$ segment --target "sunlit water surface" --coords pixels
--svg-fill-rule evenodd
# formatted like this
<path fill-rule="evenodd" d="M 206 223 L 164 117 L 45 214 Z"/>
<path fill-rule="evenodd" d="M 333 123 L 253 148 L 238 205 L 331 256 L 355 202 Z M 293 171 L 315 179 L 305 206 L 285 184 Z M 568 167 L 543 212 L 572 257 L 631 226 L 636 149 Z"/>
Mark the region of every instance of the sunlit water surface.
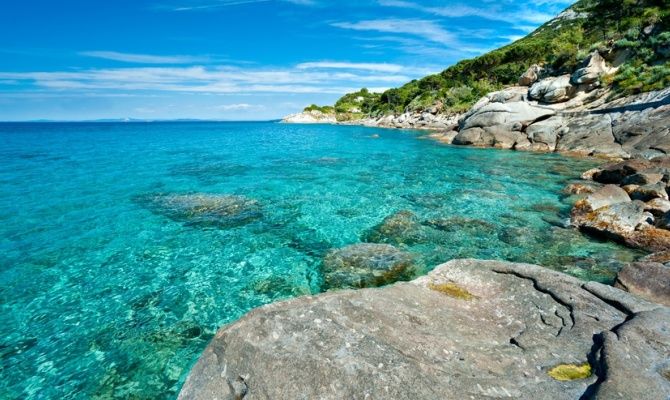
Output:
<path fill-rule="evenodd" d="M 595 162 L 540 154 L 450 147 L 417 138 L 421 133 L 352 127 L 283 125 L 274 123 L 202 123 L 50 124 L 0 124 L 0 398 L 64 399 L 69 398 L 174 398 L 188 371 L 218 327 L 235 320 L 252 308 L 283 298 L 321 291 L 320 261 L 327 250 L 359 242 L 365 232 L 396 211 L 409 210 L 422 219 L 462 218 L 462 228 L 441 232 L 438 241 L 400 247 L 416 255 L 421 274 L 450 259 L 470 257 L 539 263 L 587 279 L 610 280 L 622 263 L 638 255 L 614 244 L 595 242 L 572 230 L 556 227 L 569 211 L 570 202 L 560 193 L 566 182 L 592 166 Z M 168 218 L 137 199 L 156 193 L 171 194 L 207 193 L 241 195 L 260 201 L 263 217 L 237 227 L 206 227 Z"/>

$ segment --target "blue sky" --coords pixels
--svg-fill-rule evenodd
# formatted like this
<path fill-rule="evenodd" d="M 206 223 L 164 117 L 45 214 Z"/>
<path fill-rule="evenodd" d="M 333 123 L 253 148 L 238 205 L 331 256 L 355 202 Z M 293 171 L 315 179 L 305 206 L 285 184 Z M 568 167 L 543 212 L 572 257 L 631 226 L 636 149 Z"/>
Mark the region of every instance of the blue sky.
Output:
<path fill-rule="evenodd" d="M 396 0 L 127 0 L 104 1 L 82 0 L 15 0 L 6 2 L 0 15 L 0 120 L 133 118 L 150 119 L 192 118 L 241 120 L 278 118 L 312 103 L 329 104 L 345 93 L 363 87 L 378 90 L 398 86 L 412 79 L 438 72 L 461 59 L 472 57 L 510 42 L 526 34 L 568 6 L 572 1 L 558 0 L 517 1 L 509 0 L 432 1 Z"/>

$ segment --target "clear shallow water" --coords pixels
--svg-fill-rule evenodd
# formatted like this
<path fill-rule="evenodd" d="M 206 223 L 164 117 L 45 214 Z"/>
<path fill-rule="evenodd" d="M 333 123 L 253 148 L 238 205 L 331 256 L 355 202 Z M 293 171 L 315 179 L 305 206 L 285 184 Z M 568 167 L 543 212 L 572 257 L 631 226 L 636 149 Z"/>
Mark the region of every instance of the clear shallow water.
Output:
<path fill-rule="evenodd" d="M 452 258 L 472 257 L 540 263 L 584 278 L 608 281 L 623 262 L 640 255 L 613 244 L 593 241 L 572 230 L 559 228 L 548 222 L 567 214 L 570 204 L 559 194 L 566 182 L 593 166 L 594 162 L 547 155 L 442 146 L 426 140 L 417 140 L 418 133 L 352 127 L 283 125 L 268 123 L 156 123 L 148 124 L 0 124 L 0 398 L 174 398 L 189 369 L 218 327 L 238 318 L 249 309 L 278 299 L 321 290 L 320 260 L 327 249 L 359 242 L 365 232 L 396 211 L 410 210 L 422 219 L 464 217 L 463 229 L 442 232 L 438 241 L 404 247 L 416 255 L 423 272 Z M 261 202 L 263 217 L 241 226 L 222 229 L 190 225 L 148 209 L 138 198 L 155 193 L 212 193 L 242 195 Z"/>

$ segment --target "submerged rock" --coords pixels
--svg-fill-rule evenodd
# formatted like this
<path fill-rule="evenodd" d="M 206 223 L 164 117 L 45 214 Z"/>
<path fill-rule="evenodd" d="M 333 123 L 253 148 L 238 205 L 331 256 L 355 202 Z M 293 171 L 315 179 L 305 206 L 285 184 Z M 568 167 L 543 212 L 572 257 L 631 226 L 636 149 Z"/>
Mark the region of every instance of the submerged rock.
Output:
<path fill-rule="evenodd" d="M 670 314 L 667 308 L 649 303 L 621 290 L 593 282 L 585 283 L 575 278 L 532 265 L 489 261 L 455 260 L 437 268 L 429 275 L 408 283 L 401 283 L 383 288 L 336 292 L 277 303 L 260 308 L 219 331 L 190 373 L 180 394 L 179 399 L 348 399 L 355 398 L 394 399 L 473 399 L 494 398 L 531 399 L 578 399 L 594 394 L 603 399 L 666 399 L 670 393 L 667 366 L 670 338 Z"/>
<path fill-rule="evenodd" d="M 410 245 L 423 242 L 427 240 L 427 236 L 424 228 L 420 223 L 416 215 L 410 211 L 404 210 L 391 215 L 387 217 L 379 224 L 364 234 L 362 238 L 363 242 L 380 243 L 385 243 L 397 245 L 405 244 Z"/>
<path fill-rule="evenodd" d="M 190 225 L 207 226 L 222 228 L 229 228 L 243 225 L 262 217 L 262 210 L 260 204 L 257 200 L 250 199 L 243 196 L 210 194 L 196 193 L 198 194 L 160 194 L 140 198 L 139 201 L 153 212 Z"/>
<path fill-rule="evenodd" d="M 448 218 L 435 218 L 425 221 L 424 224 L 438 230 L 447 232 L 466 231 L 473 231 L 481 233 L 492 233 L 496 231 L 496 226 L 489 222 L 472 218 L 460 217 L 450 217 Z"/>
<path fill-rule="evenodd" d="M 326 255 L 322 264 L 322 271 L 324 275 L 324 284 L 327 289 L 340 288 L 359 288 L 380 286 L 401 280 L 410 278 L 414 272 L 413 258 L 411 254 L 402 251 L 393 246 L 386 244 L 360 243 L 333 250 Z"/>

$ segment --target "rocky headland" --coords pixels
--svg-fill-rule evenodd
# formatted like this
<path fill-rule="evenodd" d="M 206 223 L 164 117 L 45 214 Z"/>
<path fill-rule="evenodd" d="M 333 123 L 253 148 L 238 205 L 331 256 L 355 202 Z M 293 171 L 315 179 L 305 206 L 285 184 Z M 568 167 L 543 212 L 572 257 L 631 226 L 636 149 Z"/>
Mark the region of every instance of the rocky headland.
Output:
<path fill-rule="evenodd" d="M 331 113 L 325 113 L 321 111 L 317 110 L 311 110 L 293 114 L 287 116 L 282 119 L 282 122 L 286 123 L 303 124 L 335 123 L 338 123 L 335 115 Z"/>
<path fill-rule="evenodd" d="M 622 54 L 614 53 L 602 55 L 596 50 L 586 58 L 577 69 L 570 74 L 552 76 L 550 71 L 539 65 L 533 65 L 519 79 L 519 85 L 487 94 L 464 114 L 445 114 L 440 103 L 421 111 L 409 111 L 398 115 L 392 114 L 374 118 L 368 117 L 351 121 L 336 121 L 336 114 L 329 114 L 327 119 L 314 120 L 315 110 L 292 115 L 283 119 L 286 123 L 308 121 L 313 122 L 351 124 L 375 127 L 432 130 L 430 137 L 445 144 L 545 152 L 558 152 L 576 155 L 618 158 L 653 158 L 670 153 L 670 89 L 616 98 L 610 88 L 601 86 L 600 78 L 617 70 Z"/>
<path fill-rule="evenodd" d="M 613 287 L 593 282 L 586 283 L 575 278 L 537 266 L 493 261 L 455 260 L 436 268 L 426 277 L 377 289 L 347 290 L 300 298 L 270 305 L 254 310 L 238 321 L 220 330 L 191 372 L 180 394 L 180 399 L 455 399 L 515 398 L 520 399 L 665 399 L 670 392 L 670 309 Z"/>

